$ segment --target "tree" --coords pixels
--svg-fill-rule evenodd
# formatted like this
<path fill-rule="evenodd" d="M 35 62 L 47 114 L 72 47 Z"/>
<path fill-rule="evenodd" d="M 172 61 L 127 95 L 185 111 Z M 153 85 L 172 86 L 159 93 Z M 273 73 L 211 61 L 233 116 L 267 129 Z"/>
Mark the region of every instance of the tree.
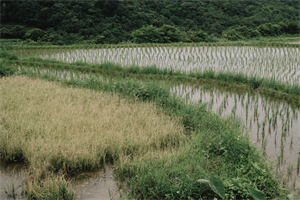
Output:
<path fill-rule="evenodd" d="M 208 35 L 207 33 L 200 29 L 199 31 L 195 32 L 194 37 L 194 42 L 202 42 L 207 41 Z"/>
<path fill-rule="evenodd" d="M 23 26 L 16 25 L 12 30 L 13 39 L 14 38 L 22 38 L 24 35 L 26 31 L 25 27 Z"/>
<path fill-rule="evenodd" d="M 223 38 L 227 38 L 226 39 L 234 41 L 234 40 L 238 40 L 240 37 L 240 36 L 236 30 L 234 29 L 229 29 L 222 32 L 222 34 Z"/>
<path fill-rule="evenodd" d="M 287 24 L 286 28 L 286 32 L 290 34 L 300 34 L 299 25 L 298 23 L 294 22 L 295 23 L 291 22 Z"/>
<path fill-rule="evenodd" d="M 24 38 L 30 38 L 32 40 L 36 41 L 39 39 L 37 38 L 42 38 L 46 33 L 47 35 L 46 31 L 40 30 L 42 29 L 35 28 L 33 29 L 32 29 L 26 32 L 24 36 Z"/>
<path fill-rule="evenodd" d="M 162 41 L 162 39 L 158 29 L 155 27 L 151 25 L 147 26 L 144 26 L 141 28 L 137 30 L 132 33 L 133 38 L 136 43 L 158 43 Z"/>
<path fill-rule="evenodd" d="M 182 41 L 185 42 L 206 42 L 208 38 L 208 34 L 202 30 L 201 29 L 197 31 L 191 31 L 193 30 L 186 31 L 188 32 L 183 31 L 181 35 L 182 37 Z"/>
<path fill-rule="evenodd" d="M 169 25 L 163 25 L 160 29 L 159 27 L 159 32 L 161 36 L 162 42 L 162 43 L 166 43 L 177 42 L 181 41 L 181 36 L 179 30 L 173 26 Z"/>
<path fill-rule="evenodd" d="M 275 29 L 271 23 L 267 23 L 263 24 L 257 27 L 257 29 L 263 37 L 264 36 L 269 36 L 276 35 L 276 33 L 274 29 Z"/>

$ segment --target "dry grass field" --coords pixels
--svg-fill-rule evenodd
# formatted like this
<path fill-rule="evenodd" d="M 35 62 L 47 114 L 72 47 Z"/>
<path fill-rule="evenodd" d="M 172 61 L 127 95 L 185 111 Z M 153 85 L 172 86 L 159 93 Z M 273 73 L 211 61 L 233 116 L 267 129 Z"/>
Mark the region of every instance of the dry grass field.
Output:
<path fill-rule="evenodd" d="M 44 184 L 52 185 L 52 181 L 67 185 L 63 177 L 67 173 L 75 173 L 79 171 L 97 169 L 107 160 L 115 160 L 124 155 L 130 155 L 130 157 L 141 156 L 150 151 L 162 149 L 184 139 L 184 129 L 179 120 L 173 119 L 165 115 L 157 107 L 150 103 L 132 102 L 113 94 L 83 89 L 64 87 L 56 83 L 42 80 L 19 76 L 20 77 L 5 77 L 1 79 L 1 125 L 0 130 L 1 152 L 4 159 L 21 158 L 28 164 L 30 173 L 28 174 L 27 189 L 32 188 L 32 197 L 34 197 L 34 191 L 41 187 L 40 178 L 45 180 Z M 52 171 L 62 171 L 61 176 L 53 176 Z M 54 184 L 53 187 L 58 187 L 57 191 L 60 191 L 58 184 Z M 51 197 L 49 193 L 44 197 Z M 36 194 L 43 194 L 42 191 Z"/>

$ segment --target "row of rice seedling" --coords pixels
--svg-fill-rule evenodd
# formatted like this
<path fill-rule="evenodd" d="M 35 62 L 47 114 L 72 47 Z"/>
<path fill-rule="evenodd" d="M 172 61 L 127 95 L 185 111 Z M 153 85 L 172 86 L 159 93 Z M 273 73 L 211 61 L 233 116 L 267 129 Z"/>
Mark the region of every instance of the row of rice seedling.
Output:
<path fill-rule="evenodd" d="M 53 59 L 70 63 L 83 62 L 97 64 L 109 62 L 119 64 L 123 67 L 135 65 L 136 66 L 155 66 L 160 69 L 169 69 L 186 73 L 195 72 L 202 72 L 208 70 L 212 70 L 215 72 L 227 72 L 242 73 L 248 76 L 260 77 L 272 79 L 278 82 L 283 82 L 292 85 L 300 85 L 300 70 L 299 49 L 295 48 L 272 48 L 268 47 L 264 48 L 250 47 L 201 47 L 185 47 L 181 48 L 175 47 L 161 47 L 139 48 L 130 48 L 77 50 L 66 51 L 62 53 L 45 54 L 40 58 Z"/>

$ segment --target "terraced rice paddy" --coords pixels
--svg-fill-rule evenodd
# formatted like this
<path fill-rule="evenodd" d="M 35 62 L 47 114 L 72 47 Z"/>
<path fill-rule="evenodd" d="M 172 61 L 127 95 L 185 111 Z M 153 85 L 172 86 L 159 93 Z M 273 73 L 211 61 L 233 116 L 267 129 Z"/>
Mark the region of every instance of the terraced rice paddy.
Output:
<path fill-rule="evenodd" d="M 300 104 L 287 100 L 282 101 L 281 92 L 274 94 L 260 94 L 251 88 L 240 90 L 235 88 L 234 84 L 216 88 L 213 84 L 198 84 L 184 83 L 175 79 L 166 84 L 171 92 L 186 99 L 186 104 L 193 102 L 207 103 L 207 109 L 224 117 L 235 115 L 241 122 L 245 134 L 249 136 L 250 141 L 256 144 L 263 152 L 267 162 L 271 164 L 284 185 L 291 191 L 297 190 L 300 186 L 300 117 Z M 60 53 L 51 50 L 47 53 L 39 54 L 41 58 L 58 60 L 68 63 L 83 62 L 99 64 L 109 62 L 120 64 L 124 67 L 131 66 L 145 67 L 154 65 L 161 69 L 170 69 L 185 73 L 211 70 L 217 72 L 231 72 L 235 74 L 244 74 L 248 76 L 265 78 L 290 85 L 300 85 L 300 63 L 299 48 L 247 47 L 142 47 L 137 48 L 128 48 L 77 50 L 70 50 Z M 66 71 L 62 69 L 42 69 L 28 66 L 19 67 L 19 73 L 28 72 L 55 78 L 71 80 L 77 82 L 90 80 L 114 84 L 125 77 L 119 75 L 115 77 L 90 73 L 83 73 L 76 71 Z M 146 79 L 137 81 L 142 82 Z"/>
<path fill-rule="evenodd" d="M 159 47 L 137 48 L 92 49 L 88 50 L 73 50 L 60 53 L 50 53 L 42 55 L 41 58 L 49 58 L 71 63 L 78 62 L 96 63 L 100 64 L 106 62 L 110 62 L 120 64 L 125 67 L 134 65 L 139 66 L 150 66 L 154 65 L 162 69 L 172 69 L 176 71 L 187 72 L 202 72 L 205 70 L 212 70 L 216 72 L 223 72 L 242 73 L 249 76 L 262 77 L 289 84 L 293 84 L 300 85 L 300 54 L 298 48 L 276 48 L 266 47 L 262 48 L 254 47 L 206 47 Z"/>
<path fill-rule="evenodd" d="M 179 85 L 171 88 L 171 91 L 179 96 L 186 98 L 187 102 L 197 102 L 208 103 L 208 108 L 214 112 L 225 117 L 231 114 L 236 116 L 242 120 L 245 128 L 245 133 L 249 134 L 251 140 L 259 145 L 264 151 L 268 161 L 273 161 L 274 169 L 278 171 L 287 183 L 290 189 L 294 188 L 294 183 L 296 188 L 300 186 L 300 178 L 299 174 L 300 160 L 299 154 L 300 150 L 300 137 L 299 133 L 300 127 L 300 110 L 298 106 L 294 104 L 290 105 L 284 102 L 279 101 L 272 97 L 265 96 L 258 94 L 250 94 L 244 91 L 237 93 L 231 93 L 214 88 L 208 88 L 202 87 L 196 88 L 189 85 Z M 95 78 L 103 79 L 99 76 L 77 73 L 67 71 L 42 70 L 38 73 L 45 74 L 50 74 L 57 77 L 70 80 L 71 78 L 81 80 Z"/>
<path fill-rule="evenodd" d="M 238 93 L 229 93 L 213 89 L 196 88 L 186 85 L 179 85 L 170 89 L 179 95 L 188 99 L 188 101 L 201 102 L 208 102 L 208 108 L 218 114 L 225 116 L 232 114 L 242 119 L 245 126 L 245 132 L 249 134 L 251 140 L 259 145 L 264 151 L 268 161 L 272 161 L 274 165 L 274 169 L 278 171 L 290 189 L 296 188 L 300 186 L 299 172 L 300 162 L 298 155 L 300 151 L 300 137 L 299 133 L 300 127 L 299 109 L 297 105 L 290 105 L 283 102 L 276 101 L 276 98 L 269 98 L 258 94 L 252 95 L 246 92 Z M 275 49 L 271 55 L 266 55 L 256 60 L 262 59 L 262 62 L 257 64 L 265 64 L 265 67 L 273 63 L 264 62 L 263 59 L 267 58 L 277 60 L 276 66 L 281 66 L 281 70 L 289 77 L 294 76 L 295 79 L 290 80 L 295 84 L 299 82 L 300 70 L 297 62 L 299 58 L 291 56 L 295 59 L 287 59 L 288 52 L 292 53 L 296 49 Z M 40 73 L 46 73 L 63 78 L 71 79 L 71 77 L 80 80 L 92 78 L 97 78 L 96 75 L 75 73 L 66 71 L 47 70 Z M 83 50 L 77 52 L 79 56 L 71 56 L 74 60 L 69 60 L 65 54 L 61 54 L 55 58 L 68 62 L 77 62 Z M 102 62 L 110 61 L 118 58 L 111 55 L 113 50 L 120 53 L 122 49 L 113 49 L 106 52 L 111 56 L 107 58 L 102 57 Z M 282 67 L 283 62 L 287 63 L 292 60 L 292 67 L 295 71 L 291 74 L 287 71 L 292 71 Z M 207 57 L 206 62 L 214 62 L 212 58 L 221 56 L 218 53 Z M 230 63 L 238 69 L 239 58 Z M 275 52 L 282 52 L 281 58 L 276 58 Z M 254 71 L 254 53 L 252 59 L 253 63 L 249 65 Z M 275 78 L 284 79 L 282 73 Z M 100 50 L 94 51 L 90 50 L 85 52 L 100 52 L 105 50 Z M 128 63 L 123 66 L 137 64 L 139 63 Z M 237 52 L 240 56 L 245 52 Z M 152 62 L 158 62 L 162 57 Z M 121 63 L 122 59 L 116 61 Z M 272 70 L 271 66 L 266 68 Z M 244 69 L 243 73 L 246 73 L 246 68 Z M 226 67 L 222 70 L 228 70 Z M 271 50 L 269 47 L 265 49 Z M 190 55 L 189 51 L 186 55 Z M 83 60 L 88 62 L 91 60 Z M 264 67 L 260 67 L 262 70 Z"/>

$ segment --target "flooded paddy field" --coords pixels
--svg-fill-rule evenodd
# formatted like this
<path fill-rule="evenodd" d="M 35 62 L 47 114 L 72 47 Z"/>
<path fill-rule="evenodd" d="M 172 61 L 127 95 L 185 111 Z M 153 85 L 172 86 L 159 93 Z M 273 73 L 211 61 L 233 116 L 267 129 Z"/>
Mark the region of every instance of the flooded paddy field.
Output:
<path fill-rule="evenodd" d="M 69 63 L 82 62 L 100 64 L 106 62 L 110 62 L 120 64 L 125 67 L 134 65 L 137 66 L 155 66 L 161 69 L 172 69 L 175 71 L 188 72 L 202 72 L 205 70 L 212 70 L 215 72 L 223 72 L 242 73 L 249 76 L 269 78 L 283 83 L 300 85 L 300 69 L 299 48 L 284 48 L 264 47 L 260 48 L 256 47 L 206 47 L 154 47 L 124 48 L 102 49 L 76 50 L 66 50 L 63 52 L 48 51 L 47 53 L 41 53 L 40 57 L 44 59 L 53 59 Z"/>
<path fill-rule="evenodd" d="M 300 188 L 300 177 L 299 173 L 300 161 L 300 108 L 295 105 L 289 105 L 285 102 L 281 102 L 260 94 L 249 94 L 244 92 L 236 93 L 223 92 L 217 89 L 201 87 L 197 88 L 190 86 L 177 85 L 179 86 L 172 88 L 172 92 L 185 98 L 187 102 L 200 102 L 207 103 L 208 109 L 220 115 L 225 117 L 229 115 L 233 115 L 242 120 L 244 127 L 244 132 L 249 135 L 251 141 L 257 145 L 259 149 L 263 149 L 266 159 L 273 165 L 275 170 L 281 178 L 284 184 L 291 190 Z"/>

